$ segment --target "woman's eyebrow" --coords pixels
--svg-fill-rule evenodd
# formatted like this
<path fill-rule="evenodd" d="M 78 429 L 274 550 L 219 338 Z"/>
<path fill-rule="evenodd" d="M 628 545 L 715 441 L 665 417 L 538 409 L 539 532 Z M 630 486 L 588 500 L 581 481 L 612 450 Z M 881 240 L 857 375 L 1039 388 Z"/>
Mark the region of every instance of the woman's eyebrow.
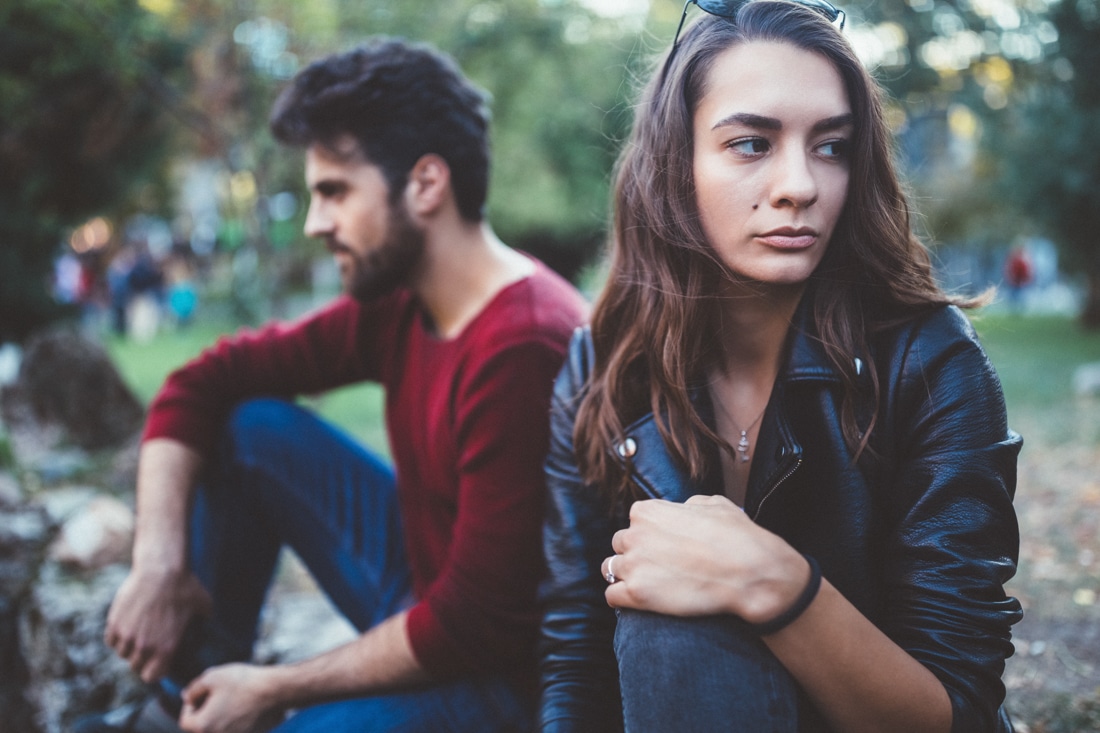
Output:
<path fill-rule="evenodd" d="M 851 112 L 826 118 L 814 124 L 812 130 L 816 133 L 835 130 L 854 124 L 854 116 Z"/>
<path fill-rule="evenodd" d="M 735 113 L 718 121 L 711 129 L 715 130 L 725 126 L 738 125 L 756 129 L 775 131 L 781 130 L 783 126 L 781 120 L 751 113 Z M 854 120 L 854 115 L 850 113 L 845 113 L 823 119 L 815 123 L 812 128 L 815 133 L 834 130 L 853 124 Z"/>
<path fill-rule="evenodd" d="M 752 128 L 771 130 L 782 130 L 782 124 L 779 119 L 767 117 L 750 113 L 736 113 L 719 120 L 712 128 L 712 130 L 727 126 L 736 125 L 740 125 Z"/>

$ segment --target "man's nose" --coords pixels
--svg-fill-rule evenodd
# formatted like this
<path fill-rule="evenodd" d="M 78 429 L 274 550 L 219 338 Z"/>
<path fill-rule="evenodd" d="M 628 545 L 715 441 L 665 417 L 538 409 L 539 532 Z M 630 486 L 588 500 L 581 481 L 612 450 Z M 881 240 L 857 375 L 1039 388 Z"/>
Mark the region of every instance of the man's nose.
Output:
<path fill-rule="evenodd" d="M 306 236 L 311 237 L 324 237 L 332 232 L 333 225 L 332 218 L 328 214 L 325 206 L 318 202 L 316 198 L 311 198 L 304 225 L 303 230 Z"/>

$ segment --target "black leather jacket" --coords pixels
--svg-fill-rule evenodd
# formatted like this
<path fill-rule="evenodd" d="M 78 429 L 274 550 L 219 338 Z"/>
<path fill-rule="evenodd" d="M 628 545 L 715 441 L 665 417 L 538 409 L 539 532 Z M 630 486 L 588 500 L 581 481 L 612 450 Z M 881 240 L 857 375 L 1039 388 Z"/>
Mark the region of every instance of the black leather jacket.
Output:
<path fill-rule="evenodd" d="M 1003 585 L 1015 572 L 1020 537 L 1012 504 L 1021 438 L 1008 429 L 1000 383 L 965 317 L 954 307 L 943 307 L 877 337 L 871 343 L 881 389 L 880 411 L 871 444 L 883 460 L 853 462 L 840 425 L 840 380 L 813 335 L 793 327 L 788 352 L 760 428 L 744 508 L 754 520 L 820 562 L 824 576 L 868 618 L 940 679 L 952 700 L 954 733 L 1011 732 L 1001 705 L 1006 694 L 1001 679 L 1005 659 L 1013 653 L 1009 628 L 1022 617 L 1020 603 L 1004 594 Z M 541 644 L 541 731 L 616 731 L 622 727 L 616 663 L 611 647 L 616 617 L 605 601 L 599 563 L 611 553 L 611 534 L 625 524 L 626 508 L 610 511 L 578 477 L 572 444 L 575 410 L 593 359 L 590 333 L 577 331 L 554 391 L 551 450 L 547 462 L 549 500 L 544 539 L 549 575 L 542 592 L 545 608 Z M 691 483 L 667 454 L 650 414 L 626 429 L 634 452 L 631 462 L 632 478 L 646 496 L 682 501 L 692 494 L 721 492 L 718 482 Z M 800 710 L 800 731 L 830 730 L 805 699 Z M 866 368 L 856 365 L 866 386 L 871 384 Z"/>

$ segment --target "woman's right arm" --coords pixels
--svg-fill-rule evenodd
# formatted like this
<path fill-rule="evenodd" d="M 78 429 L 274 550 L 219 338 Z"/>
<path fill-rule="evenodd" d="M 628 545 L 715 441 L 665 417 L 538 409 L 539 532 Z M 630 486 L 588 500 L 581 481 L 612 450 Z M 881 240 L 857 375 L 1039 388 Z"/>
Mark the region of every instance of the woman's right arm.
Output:
<path fill-rule="evenodd" d="M 622 730 L 617 664 L 612 648 L 616 616 L 603 597 L 606 583 L 600 574 L 600 563 L 611 551 L 611 538 L 616 528 L 610 513 L 591 486 L 585 485 L 579 474 L 573 448 L 573 430 L 580 391 L 586 378 L 586 332 L 578 331 L 571 342 L 569 357 L 556 381 L 551 410 L 551 442 L 546 467 L 548 497 L 543 540 L 548 573 L 540 593 L 544 611 L 539 649 L 541 699 L 539 717 L 540 730 L 544 733 L 599 733 Z"/>

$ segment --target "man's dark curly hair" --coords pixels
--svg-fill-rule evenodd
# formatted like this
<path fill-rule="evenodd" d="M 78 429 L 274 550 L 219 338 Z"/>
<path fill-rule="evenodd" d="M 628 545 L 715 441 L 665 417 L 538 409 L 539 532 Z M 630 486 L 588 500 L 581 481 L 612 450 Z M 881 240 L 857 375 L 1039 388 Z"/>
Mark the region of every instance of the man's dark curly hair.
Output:
<path fill-rule="evenodd" d="M 453 60 L 433 48 L 396 39 L 380 38 L 347 52 L 323 58 L 302 70 L 276 100 L 270 124 L 275 137 L 283 143 L 304 147 L 317 144 L 339 153 L 341 139 L 349 135 L 356 140 L 367 161 L 380 167 L 388 183 L 392 200 L 396 200 L 405 186 L 409 172 L 418 159 L 428 153 L 439 155 L 448 164 L 457 207 L 464 220 L 481 221 L 488 188 L 489 148 L 488 136 L 489 114 L 486 94 L 467 80 Z"/>

